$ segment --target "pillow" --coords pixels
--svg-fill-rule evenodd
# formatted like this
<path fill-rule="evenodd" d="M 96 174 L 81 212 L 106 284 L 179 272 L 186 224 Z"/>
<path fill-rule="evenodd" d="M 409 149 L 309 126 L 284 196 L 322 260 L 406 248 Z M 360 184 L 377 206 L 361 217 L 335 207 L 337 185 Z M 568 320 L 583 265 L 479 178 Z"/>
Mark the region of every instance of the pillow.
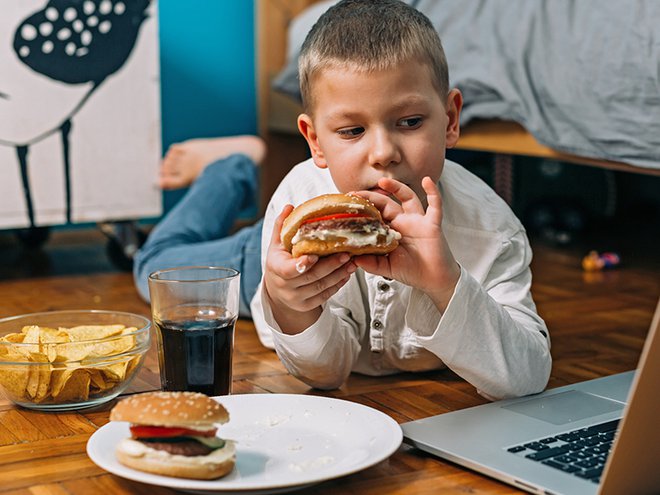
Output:
<path fill-rule="evenodd" d="M 272 82 L 273 89 L 292 97 L 297 101 L 301 101 L 298 76 L 298 58 L 301 47 L 307 34 L 317 20 L 328 8 L 334 4 L 338 0 L 325 0 L 310 6 L 293 19 L 288 29 L 286 63 L 284 67 L 277 75 Z"/>

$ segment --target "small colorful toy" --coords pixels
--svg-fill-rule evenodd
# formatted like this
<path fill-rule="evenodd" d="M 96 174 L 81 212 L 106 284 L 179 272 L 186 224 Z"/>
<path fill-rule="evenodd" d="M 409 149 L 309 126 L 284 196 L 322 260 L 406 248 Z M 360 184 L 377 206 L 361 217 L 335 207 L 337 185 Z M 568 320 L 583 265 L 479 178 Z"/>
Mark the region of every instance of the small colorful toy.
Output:
<path fill-rule="evenodd" d="M 615 267 L 620 264 L 620 257 L 617 253 L 609 252 L 599 253 L 593 249 L 588 255 L 583 258 L 582 263 L 582 268 L 586 271 L 592 272 L 593 271 L 598 271 Z"/>

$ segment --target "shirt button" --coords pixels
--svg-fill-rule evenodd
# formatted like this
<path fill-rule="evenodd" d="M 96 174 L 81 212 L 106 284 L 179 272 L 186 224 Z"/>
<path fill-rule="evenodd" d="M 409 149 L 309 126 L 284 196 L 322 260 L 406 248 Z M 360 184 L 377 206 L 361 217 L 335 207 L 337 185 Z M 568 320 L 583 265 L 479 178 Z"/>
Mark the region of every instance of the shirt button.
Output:
<path fill-rule="evenodd" d="M 374 320 L 372 324 L 372 326 L 373 328 L 378 330 L 382 328 L 383 326 L 382 322 L 379 320 Z"/>
<path fill-rule="evenodd" d="M 390 285 L 384 282 L 379 282 L 377 287 L 381 292 L 385 292 L 389 290 L 390 289 Z"/>

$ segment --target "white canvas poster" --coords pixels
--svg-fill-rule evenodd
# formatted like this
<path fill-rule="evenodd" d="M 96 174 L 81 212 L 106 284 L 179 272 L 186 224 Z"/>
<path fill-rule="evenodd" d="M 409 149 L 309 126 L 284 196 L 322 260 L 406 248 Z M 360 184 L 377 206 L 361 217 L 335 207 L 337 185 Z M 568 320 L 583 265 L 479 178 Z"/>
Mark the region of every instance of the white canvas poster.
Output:
<path fill-rule="evenodd" d="M 161 153 L 159 65 L 156 0 L 2 0 L 0 10 L 0 228 L 26 227 L 112 220 L 124 220 L 158 216 L 161 211 L 161 195 L 156 182 Z"/>

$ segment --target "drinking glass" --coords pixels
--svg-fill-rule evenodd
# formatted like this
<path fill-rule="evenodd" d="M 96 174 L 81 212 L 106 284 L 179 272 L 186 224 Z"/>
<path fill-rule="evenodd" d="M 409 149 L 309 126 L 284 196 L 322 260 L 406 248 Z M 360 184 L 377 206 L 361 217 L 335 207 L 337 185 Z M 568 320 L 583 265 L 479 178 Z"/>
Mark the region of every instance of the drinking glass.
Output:
<path fill-rule="evenodd" d="M 161 386 L 164 391 L 191 391 L 200 392 L 210 396 L 231 394 L 232 376 L 232 359 L 235 328 L 239 308 L 240 272 L 230 268 L 207 266 L 188 266 L 157 271 L 149 275 L 148 281 L 151 303 L 152 319 L 157 336 Z"/>

